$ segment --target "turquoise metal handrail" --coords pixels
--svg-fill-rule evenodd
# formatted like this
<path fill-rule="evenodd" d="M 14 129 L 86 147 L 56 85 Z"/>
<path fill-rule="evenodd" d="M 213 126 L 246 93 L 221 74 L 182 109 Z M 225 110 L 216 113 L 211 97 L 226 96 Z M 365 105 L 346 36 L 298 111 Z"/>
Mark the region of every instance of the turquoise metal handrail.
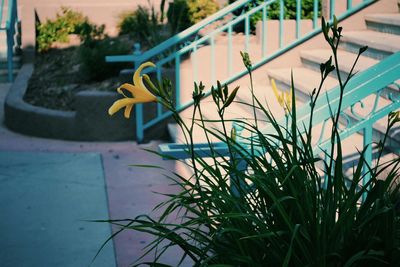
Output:
<path fill-rule="evenodd" d="M 2 21 L 4 8 L 4 0 L 2 0 L 2 3 L 0 13 L 1 14 L 0 21 L 0 31 L 4 31 L 6 32 L 7 40 L 7 61 L 8 77 L 8 81 L 11 82 L 13 81 L 13 62 L 14 42 L 14 38 L 16 30 L 15 30 L 17 23 L 18 19 L 17 2 L 16 0 L 8 0 L 8 14 L 7 19 L 5 25 L 5 27 L 2 26 Z"/>
<path fill-rule="evenodd" d="M 318 24 L 319 18 L 318 14 L 319 6 L 319 0 L 314 0 L 312 23 L 312 30 L 302 34 L 301 0 L 296 0 L 297 5 L 296 10 L 295 25 L 296 38 L 292 41 L 285 44 L 284 39 L 285 35 L 284 12 L 284 0 L 267 0 L 248 10 L 243 8 L 252 0 L 239 0 L 228 6 L 201 22 L 176 35 L 164 42 L 144 53 L 137 51 L 132 55 L 110 56 L 105 59 L 109 62 L 133 62 L 136 68 L 145 61 L 152 60 L 157 66 L 155 71 L 158 79 L 165 75 L 165 66 L 174 66 L 175 73 L 174 75 L 175 85 L 176 109 L 180 111 L 194 104 L 191 100 L 182 101 L 181 66 L 185 56 L 190 56 L 192 60 L 192 73 L 194 81 L 198 80 L 200 67 L 210 72 L 210 79 L 212 84 L 216 84 L 216 71 L 221 68 L 216 66 L 216 38 L 226 33 L 227 43 L 227 76 L 221 79 L 221 83 L 230 83 L 248 73 L 244 68 L 238 71 L 233 71 L 233 30 L 242 24 L 244 28 L 244 50 L 253 53 L 257 51 L 249 51 L 251 32 L 251 17 L 261 12 L 261 57 L 253 61 L 253 67 L 257 68 L 281 55 L 287 51 L 321 32 L 321 28 Z M 136 137 L 139 142 L 143 141 L 145 130 L 169 117 L 171 113 L 162 109 L 161 105 L 158 105 L 156 113 L 152 119 L 144 121 L 143 116 L 143 106 L 139 104 L 135 106 L 136 128 Z M 279 36 L 275 39 L 279 40 L 279 49 L 268 51 L 267 29 L 268 11 L 272 3 L 280 3 L 279 16 Z M 377 0 L 364 0 L 355 6 L 351 0 L 346 1 L 346 10 L 340 14 L 335 14 L 336 0 L 331 0 L 329 7 L 329 17 L 333 18 L 334 13 L 339 21 L 344 19 Z M 241 14 L 234 17 L 203 36 L 198 35 L 200 31 L 212 23 L 225 18 L 238 10 L 242 10 Z M 198 56 L 199 49 L 206 46 L 211 49 L 211 66 L 200 66 Z M 175 47 L 173 53 L 168 52 Z"/>
<path fill-rule="evenodd" d="M 314 111 L 312 116 L 313 126 L 324 124 L 331 120 L 333 114 L 340 112 L 341 116 L 345 117 L 354 112 L 354 106 L 361 103 L 368 97 L 373 96 L 378 100 L 381 94 L 388 86 L 393 84 L 400 89 L 400 85 L 395 83 L 400 79 L 400 52 L 386 58 L 380 62 L 366 70 L 355 75 L 347 85 L 342 99 L 341 110 L 337 110 L 339 105 L 340 87 L 338 86 L 328 91 L 316 101 Z M 387 116 L 390 112 L 395 111 L 400 109 L 400 95 L 390 95 L 388 104 L 379 107 L 375 104 L 369 113 L 359 118 L 358 122 L 349 122 L 344 129 L 339 129 L 339 134 L 341 141 L 359 132 L 363 132 L 363 147 L 366 149 L 364 153 L 365 161 L 367 165 L 364 164 L 364 176 L 363 181 L 364 185 L 370 180 L 370 174 L 366 165 L 372 166 L 372 141 L 373 125 L 379 120 Z M 222 156 L 229 156 L 230 152 L 226 144 L 221 142 L 217 142 L 212 144 L 194 144 L 194 152 L 198 157 Z M 186 144 L 161 144 L 159 147 L 162 155 L 178 159 L 186 159 L 191 157 Z M 323 126 L 313 152 L 315 155 L 322 154 L 330 149 L 331 143 L 330 137 L 324 137 L 325 126 Z M 305 103 L 302 107 L 297 110 L 296 121 L 296 125 L 309 125 L 311 117 L 311 108 L 309 103 Z M 265 153 L 257 147 L 257 139 L 238 136 L 238 142 L 240 142 L 243 149 L 261 154 Z M 268 134 L 273 134 L 276 130 L 270 126 L 261 130 L 261 133 Z M 289 117 L 289 121 L 283 119 L 279 121 L 279 125 L 286 125 L 291 122 Z M 395 153 L 400 154 L 400 148 L 396 147 Z M 301 133 L 307 129 L 299 129 Z"/>

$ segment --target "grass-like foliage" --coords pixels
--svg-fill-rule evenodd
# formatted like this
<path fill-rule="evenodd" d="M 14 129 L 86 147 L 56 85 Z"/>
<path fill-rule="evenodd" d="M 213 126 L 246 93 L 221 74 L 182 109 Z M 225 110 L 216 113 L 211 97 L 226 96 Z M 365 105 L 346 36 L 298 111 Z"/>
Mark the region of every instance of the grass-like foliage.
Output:
<path fill-rule="evenodd" d="M 161 255 L 172 246 L 179 246 L 184 252 L 183 257 L 189 257 L 196 266 L 396 266 L 400 261 L 399 186 L 394 182 L 399 176 L 400 159 L 367 167 L 363 150 L 359 154 L 359 161 L 354 167 L 351 177 L 346 177 L 343 170 L 343 160 L 339 126 L 339 114 L 332 115 L 331 141 L 332 145 L 326 155 L 314 155 L 310 121 L 309 130 L 299 131 L 305 125 L 296 125 L 295 82 L 292 78 L 292 103 L 288 111 L 289 125 L 282 125 L 254 95 L 252 103 L 247 103 L 256 111 L 254 120 L 235 121 L 248 133 L 248 139 L 236 131 L 228 129 L 224 114 L 234 100 L 238 88 L 231 90 L 220 84 L 212 89 L 211 94 L 217 110 L 222 131 L 210 129 L 202 117 L 202 102 L 205 97 L 203 84 L 195 85 L 193 119 L 189 125 L 185 124 L 173 107 L 171 88 L 166 81 L 156 87 L 145 75 L 145 80 L 157 95 L 164 106 L 172 110 L 187 139 L 187 150 L 193 172 L 193 177 L 183 177 L 176 173 L 170 178 L 182 189 L 179 193 L 170 195 L 168 200 L 157 206 L 164 211 L 158 219 L 143 215 L 127 221 L 109 221 L 125 230 L 133 230 L 152 234 L 155 238 L 144 253 L 156 253 L 153 263 L 146 263 L 152 266 L 164 266 L 159 261 Z M 331 24 L 322 21 L 324 35 L 333 53 L 333 57 L 321 65 L 321 84 L 314 90 L 310 103 L 312 111 L 321 92 L 322 85 L 330 72 L 336 71 L 339 80 L 341 100 L 352 73 L 346 78 L 341 77 L 338 66 L 337 50 L 342 30 L 335 21 Z M 202 127 L 207 140 L 216 139 L 225 144 L 228 151 L 227 156 L 220 156 L 209 141 L 210 161 L 200 157 L 194 152 L 193 127 Z M 388 129 L 400 121 L 398 113 L 391 113 L 388 120 Z M 267 120 L 270 131 L 266 133 L 261 131 L 258 125 L 259 120 Z M 243 53 L 244 63 L 251 77 L 252 66 L 248 55 Z M 367 173 L 372 178 L 364 185 L 360 182 Z M 377 179 L 384 171 L 387 175 L 384 180 Z M 378 147 L 382 151 L 385 147 L 383 139 Z M 263 111 L 264 117 L 260 118 L 259 111 Z M 361 48 L 359 55 L 366 49 Z"/>

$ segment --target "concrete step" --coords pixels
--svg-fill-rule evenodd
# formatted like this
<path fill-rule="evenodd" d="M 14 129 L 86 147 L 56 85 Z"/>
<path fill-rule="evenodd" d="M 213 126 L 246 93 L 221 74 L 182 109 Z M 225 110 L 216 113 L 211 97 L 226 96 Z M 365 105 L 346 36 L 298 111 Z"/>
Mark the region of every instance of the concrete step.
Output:
<path fill-rule="evenodd" d="M 327 49 L 315 49 L 311 50 L 305 50 L 300 52 L 301 59 L 304 66 L 313 70 L 319 72 L 321 62 L 326 62 L 332 54 L 331 50 Z M 340 76 L 346 79 L 358 54 L 351 53 L 344 50 L 338 50 Z M 378 60 L 368 57 L 361 55 L 354 69 L 353 73 L 355 73 L 363 71 L 379 62 Z M 400 93 L 398 87 L 392 84 L 387 87 L 381 94 L 383 97 L 387 98 L 391 95 L 396 97 L 400 97 Z M 337 78 L 337 72 L 335 71 L 330 74 L 333 78 Z M 400 85 L 400 79 L 396 82 Z"/>
<path fill-rule="evenodd" d="M 229 134 L 232 126 L 232 120 L 239 119 L 254 123 L 254 109 L 250 106 L 252 103 L 252 96 L 249 88 L 244 85 L 240 87 L 234 102 L 226 109 L 225 115 L 226 123 L 226 128 Z M 263 84 L 257 83 L 254 87 L 254 93 L 265 108 L 270 110 L 274 116 L 278 119 L 282 118 L 285 114 L 283 109 L 276 100 L 271 88 L 267 83 Z M 222 132 L 223 128 L 217 113 L 216 108 L 211 96 L 203 99 L 201 105 L 203 117 L 205 119 L 206 129 L 214 129 Z M 177 124 L 170 124 L 168 127 L 169 133 L 173 142 L 184 143 L 184 136 Z M 194 129 L 194 139 L 196 143 L 208 142 L 204 132 L 204 130 L 200 127 L 196 126 Z M 187 125 L 190 125 L 193 110 L 193 106 L 179 113 Z M 266 126 L 266 115 L 259 109 L 255 109 L 259 127 L 261 129 Z M 209 136 L 212 141 L 220 141 L 215 137 Z M 232 90 L 236 85 L 228 86 Z"/>
<path fill-rule="evenodd" d="M 312 90 L 318 86 L 320 81 L 320 75 L 318 72 L 305 68 L 293 68 L 293 75 L 295 83 L 296 93 L 297 99 L 303 102 L 309 101 Z M 354 110 L 356 113 L 362 117 L 367 117 L 372 110 L 376 103 L 378 109 L 389 104 L 389 100 L 379 96 L 375 101 L 375 95 L 372 95 L 363 100 L 363 106 L 359 105 L 355 105 Z M 278 87 L 282 90 L 289 90 L 290 86 L 290 77 L 291 69 L 287 68 L 282 69 L 274 69 L 268 71 L 268 77 L 276 79 Z M 400 126 L 396 126 L 389 134 L 389 146 L 392 151 L 400 152 Z M 374 124 L 374 140 L 377 141 L 382 139 L 387 127 L 387 119 L 383 118 Z M 345 112 L 348 118 L 342 117 L 341 121 L 345 126 L 348 123 L 355 123 L 360 119 L 348 109 Z M 338 84 L 338 81 L 332 77 L 328 77 L 322 91 L 330 90 Z"/>
<path fill-rule="evenodd" d="M 362 31 L 353 31 L 345 32 L 342 38 L 342 43 L 341 47 L 348 51 L 355 53 L 358 53 L 359 48 L 366 45 L 370 48 L 363 55 L 374 58 L 379 60 L 400 50 L 400 36 L 392 34 L 384 33 L 375 31 L 367 30 Z"/>
<path fill-rule="evenodd" d="M 395 13 L 391 14 L 369 14 L 365 16 L 365 18 L 366 24 L 368 29 L 381 32 L 393 34 L 400 35 L 400 13 Z"/>
<path fill-rule="evenodd" d="M 8 79 L 8 71 L 6 70 L 0 69 L 0 83 L 5 83 L 9 82 Z M 15 79 L 16 75 L 17 77 L 18 72 L 17 68 L 16 70 L 15 68 L 13 71 L 13 78 Z"/>
<path fill-rule="evenodd" d="M 13 68 L 16 69 L 17 69 L 21 68 L 22 64 L 22 57 L 20 56 L 14 56 L 13 59 Z M 6 57 L 1 57 L 0 60 L 0 69 L 7 69 L 8 67 L 7 65 L 8 61 Z"/>
<path fill-rule="evenodd" d="M 310 96 L 314 88 L 318 88 L 320 81 L 320 75 L 318 72 L 302 67 L 293 68 L 294 85 L 297 90 L 296 93 L 297 99 L 303 102 L 307 102 L 310 100 Z M 283 68 L 281 69 L 270 69 L 266 71 L 270 79 L 275 79 L 277 86 L 280 90 L 286 91 L 290 89 L 291 79 L 291 68 Z M 328 77 L 325 81 L 323 88 L 323 92 L 334 87 L 338 84 L 336 79 L 332 77 Z"/>

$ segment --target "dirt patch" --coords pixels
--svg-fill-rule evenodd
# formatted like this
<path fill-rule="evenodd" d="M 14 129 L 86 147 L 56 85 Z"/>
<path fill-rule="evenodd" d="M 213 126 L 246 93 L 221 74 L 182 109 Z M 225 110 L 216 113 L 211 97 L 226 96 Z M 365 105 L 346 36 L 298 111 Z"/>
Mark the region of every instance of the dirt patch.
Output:
<path fill-rule="evenodd" d="M 70 47 L 62 49 L 52 49 L 46 53 L 37 55 L 35 59 L 34 72 L 29 82 L 27 91 L 24 97 L 25 101 L 33 105 L 52 109 L 63 110 L 74 110 L 74 96 L 77 92 L 87 90 L 114 91 L 121 84 L 117 77 L 112 77 L 103 81 L 95 82 L 88 81 L 81 72 L 78 51 L 79 47 Z"/>

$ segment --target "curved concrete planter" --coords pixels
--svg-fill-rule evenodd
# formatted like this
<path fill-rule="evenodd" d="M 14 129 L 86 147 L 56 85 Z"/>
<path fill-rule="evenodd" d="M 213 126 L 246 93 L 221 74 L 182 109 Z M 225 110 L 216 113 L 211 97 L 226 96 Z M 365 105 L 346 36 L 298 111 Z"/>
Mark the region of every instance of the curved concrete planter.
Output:
<path fill-rule="evenodd" d="M 85 141 L 110 141 L 135 140 L 135 128 L 134 115 L 133 113 L 130 120 L 125 120 L 121 111 L 112 117 L 108 115 L 107 111 L 113 102 L 118 99 L 118 94 L 111 92 L 85 91 L 80 92 L 76 95 L 75 106 L 76 111 L 61 111 L 48 109 L 34 106 L 24 102 L 23 97 L 26 91 L 29 79 L 33 71 L 33 64 L 25 64 L 21 69 L 14 83 L 10 89 L 6 98 L 4 109 L 5 113 L 5 123 L 8 128 L 19 133 L 41 137 L 70 140 Z M 157 129 L 153 131 L 153 135 L 150 134 L 150 138 L 159 138 L 165 136 L 166 130 L 160 130 L 161 125 L 157 125 Z"/>

